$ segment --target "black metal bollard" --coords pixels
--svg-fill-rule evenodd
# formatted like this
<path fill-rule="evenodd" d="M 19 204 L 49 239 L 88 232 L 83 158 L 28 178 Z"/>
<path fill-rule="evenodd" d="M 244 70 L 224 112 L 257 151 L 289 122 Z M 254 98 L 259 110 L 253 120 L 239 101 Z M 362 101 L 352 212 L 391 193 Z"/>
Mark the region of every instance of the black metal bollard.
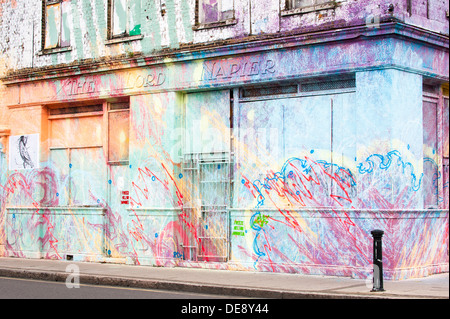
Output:
<path fill-rule="evenodd" d="M 385 291 L 383 287 L 383 278 L 382 255 L 382 237 L 384 233 L 382 230 L 375 229 L 377 230 L 370 231 L 373 237 L 373 268 L 374 266 L 373 275 L 373 289 L 370 291 Z"/>

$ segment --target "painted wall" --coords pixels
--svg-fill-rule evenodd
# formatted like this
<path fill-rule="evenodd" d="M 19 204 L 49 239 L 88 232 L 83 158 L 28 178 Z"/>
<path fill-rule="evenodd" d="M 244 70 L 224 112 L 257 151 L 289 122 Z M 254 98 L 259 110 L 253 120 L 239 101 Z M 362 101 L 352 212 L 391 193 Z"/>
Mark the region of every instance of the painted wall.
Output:
<path fill-rule="evenodd" d="M 386 279 L 411 278 L 448 270 L 448 207 L 444 206 L 443 192 L 447 187 L 439 170 L 430 179 L 425 173 L 427 165 L 439 166 L 444 140 L 440 134 L 436 145 L 424 143 L 424 137 L 434 126 L 423 113 L 423 80 L 427 77 L 441 83 L 448 80 L 448 39 L 431 33 L 426 36 L 397 27 L 366 28 L 358 33 L 339 32 L 313 37 L 300 37 L 237 45 L 176 55 L 155 61 L 130 57 L 132 52 L 151 53 L 188 45 L 279 32 L 295 32 L 298 25 L 322 26 L 366 23 L 368 15 L 388 15 L 384 3 L 341 1 L 338 8 L 297 15 L 277 15 L 286 1 L 272 2 L 263 13 L 255 2 L 235 1 L 236 23 L 219 30 L 193 30 L 193 2 L 166 1 L 167 15 L 160 16 L 156 1 L 142 1 L 142 40 L 106 45 L 106 1 L 70 1 L 71 51 L 39 55 L 40 4 L 16 0 L 0 3 L 1 31 L 0 75 L 8 70 L 23 71 L 24 78 L 0 86 L 0 135 L 4 149 L 0 164 L 0 256 L 64 259 L 69 255 L 84 261 L 107 261 L 146 265 L 195 267 L 368 277 L 372 268 L 372 229 L 384 229 L 384 258 Z M 354 73 L 355 85 L 345 89 L 246 99 L 239 97 L 239 88 L 248 88 L 250 84 L 301 83 L 320 75 L 322 80 Z M 128 55 L 124 66 L 104 64 L 102 70 L 66 72 L 64 77 L 42 71 L 44 79 L 28 81 L 25 68 L 43 67 L 122 54 Z M 443 1 L 435 1 L 427 12 L 417 7 L 406 17 L 404 2 L 397 1 L 393 15 L 399 19 L 448 34 L 448 20 L 442 16 Z M 101 107 L 84 117 L 52 115 L 54 107 L 86 105 Z M 108 108 L 120 98 L 129 97 L 129 112 L 122 117 Z M 438 206 L 427 210 L 425 196 L 437 192 Z M 111 163 L 111 149 L 116 150 L 127 159 Z M 37 151 L 38 168 L 31 168 L 29 162 Z M 129 122 L 128 134 L 124 134 L 121 119 Z M 418 41 L 405 40 L 391 34 L 400 34 Z M 127 144 L 128 158 L 120 149 Z M 12 162 L 24 168 L 10 169 Z M 22 27 L 34 32 L 24 34 Z M 440 93 L 439 108 L 444 104 Z"/>
<path fill-rule="evenodd" d="M 127 165 L 111 166 L 106 165 L 105 144 L 91 133 L 105 130 L 101 120 L 94 117 L 70 119 L 72 125 L 78 125 L 78 132 L 56 129 L 57 137 L 50 128 L 49 145 L 61 147 L 63 142 L 70 146 L 85 145 L 93 148 L 50 149 L 47 161 L 41 161 L 40 169 L 14 170 L 4 177 L 1 187 L 2 201 L 10 207 L 2 212 L 5 220 L 6 256 L 57 258 L 73 255 L 77 260 L 102 261 L 112 258 L 133 264 L 169 266 L 207 267 L 366 277 L 371 271 L 372 240 L 370 230 L 384 229 L 385 274 L 387 279 L 415 277 L 448 270 L 448 210 L 423 210 L 423 181 L 421 76 L 392 70 L 357 72 L 355 90 L 346 93 L 304 96 L 293 98 L 235 102 L 233 109 L 233 128 L 230 130 L 230 90 L 189 93 L 166 92 L 132 96 L 130 102 L 130 156 Z M 227 194 L 233 195 L 228 204 L 229 222 L 225 221 L 217 208 L 211 208 L 205 215 L 206 206 L 219 206 Z M 210 155 L 230 151 L 230 131 L 233 135 L 234 158 L 228 162 L 224 155 L 215 162 L 208 159 Z M 38 126 L 46 114 L 35 113 L 26 122 L 37 123 L 21 134 L 43 131 Z M 130 192 L 127 206 L 116 201 L 123 189 Z M 194 173 L 188 169 L 199 162 L 192 159 L 210 163 Z M 221 185 L 215 183 L 229 177 L 230 194 Z M 208 242 L 208 238 L 225 236 L 229 247 L 219 240 Z M 229 261 L 218 260 L 224 249 L 229 257 Z M 67 208 L 68 196 L 74 205 Z M 410 89 L 397 90 L 399 85 Z"/>

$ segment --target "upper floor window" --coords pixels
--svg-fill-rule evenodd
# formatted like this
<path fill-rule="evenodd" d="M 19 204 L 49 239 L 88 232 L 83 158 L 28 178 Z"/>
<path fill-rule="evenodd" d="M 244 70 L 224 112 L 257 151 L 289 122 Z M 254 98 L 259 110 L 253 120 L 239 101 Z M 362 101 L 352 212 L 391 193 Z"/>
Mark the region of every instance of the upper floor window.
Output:
<path fill-rule="evenodd" d="M 288 0 L 289 5 L 289 9 L 302 8 L 309 7 L 317 5 L 324 4 L 328 2 L 333 2 L 329 0 Z"/>
<path fill-rule="evenodd" d="M 123 102 L 121 103 L 114 103 L 109 105 L 108 120 L 108 160 L 109 164 L 121 164 L 126 163 L 129 159 L 129 117 L 130 119 L 129 110 L 129 102 Z"/>
<path fill-rule="evenodd" d="M 69 18 L 70 0 L 43 0 L 43 17 L 42 21 L 43 25 L 43 49 L 51 49 L 69 47 L 70 43 Z"/>
<path fill-rule="evenodd" d="M 109 21 L 109 32 L 108 39 L 123 37 L 141 35 L 141 21 L 140 17 L 141 11 L 141 0 L 109 0 L 109 11 L 108 15 Z"/>
<path fill-rule="evenodd" d="M 214 26 L 221 25 L 228 25 L 230 21 L 234 19 L 234 0 L 196 0 L 197 10 L 196 25 L 207 25 L 209 24 Z"/>
<path fill-rule="evenodd" d="M 338 2 L 341 2 L 345 0 L 333 0 L 335 1 L 327 0 L 285 0 L 285 8 L 281 15 L 287 15 L 301 13 L 305 13 L 314 11 L 327 9 L 331 9 L 336 7 Z"/>

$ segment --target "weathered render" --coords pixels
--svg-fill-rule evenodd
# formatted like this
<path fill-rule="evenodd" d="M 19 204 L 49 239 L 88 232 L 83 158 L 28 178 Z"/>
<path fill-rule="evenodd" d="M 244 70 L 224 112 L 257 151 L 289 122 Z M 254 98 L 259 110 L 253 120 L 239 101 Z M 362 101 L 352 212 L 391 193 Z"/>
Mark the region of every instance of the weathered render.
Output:
<path fill-rule="evenodd" d="M 316 0 L 0 0 L 0 256 L 78 260 L 174 267 L 193 267 L 366 277 L 372 272 L 372 229 L 383 229 L 384 276 L 388 279 L 402 279 L 449 271 L 448 213 L 448 135 L 449 25 L 448 0 L 340 0 L 336 1 Z"/>

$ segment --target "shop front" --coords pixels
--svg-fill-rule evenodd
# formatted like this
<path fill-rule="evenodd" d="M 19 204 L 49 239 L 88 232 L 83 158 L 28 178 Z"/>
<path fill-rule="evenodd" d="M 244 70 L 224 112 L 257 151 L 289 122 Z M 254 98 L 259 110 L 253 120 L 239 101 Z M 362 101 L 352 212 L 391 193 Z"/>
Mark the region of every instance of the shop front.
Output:
<path fill-rule="evenodd" d="M 201 51 L 192 51 L 157 57 L 130 57 L 116 64 L 95 60 L 90 67 L 66 67 L 57 72 L 47 71 L 11 76 L 5 79 L 10 117 L 8 136 L 8 173 L 3 175 L 1 192 L 5 256 L 122 263 L 172 267 L 193 267 L 332 275 L 365 278 L 372 270 L 372 229 L 382 229 L 386 279 L 407 278 L 448 271 L 448 204 L 444 195 L 448 186 L 448 136 L 443 128 L 448 124 L 448 65 L 448 50 L 440 49 L 436 40 L 393 23 L 382 26 L 377 32 L 362 27 L 342 34 L 335 31 L 308 38 L 296 36 Z"/>

